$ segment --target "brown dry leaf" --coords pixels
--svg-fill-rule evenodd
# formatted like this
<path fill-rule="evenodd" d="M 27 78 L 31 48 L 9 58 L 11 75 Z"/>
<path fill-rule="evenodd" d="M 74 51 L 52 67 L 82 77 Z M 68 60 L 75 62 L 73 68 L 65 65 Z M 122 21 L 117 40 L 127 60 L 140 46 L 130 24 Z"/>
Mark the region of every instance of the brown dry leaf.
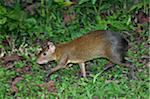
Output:
<path fill-rule="evenodd" d="M 47 88 L 49 92 L 57 92 L 55 85 L 55 82 L 51 80 L 48 82 L 43 84 L 39 84 L 38 86 Z"/>
<path fill-rule="evenodd" d="M 26 5 L 25 11 L 27 11 L 32 15 L 36 14 L 35 13 L 35 10 L 37 6 L 37 4 L 35 2 L 34 4 L 28 5 Z"/>
<path fill-rule="evenodd" d="M 9 37 L 5 38 L 2 42 L 3 46 L 10 46 L 12 41 L 12 37 Z"/>
<path fill-rule="evenodd" d="M 10 7 L 11 6 L 12 6 L 15 1 L 16 0 L 5 0 L 4 3 L 5 5 Z"/>
<path fill-rule="evenodd" d="M 139 33 L 143 32 L 142 31 L 141 27 L 137 27 L 136 29 L 135 27 L 135 32 Z"/>
<path fill-rule="evenodd" d="M 135 14 L 134 17 L 133 21 L 136 23 L 142 23 L 140 24 L 145 23 L 146 23 L 150 22 L 150 18 L 144 11 L 140 10 L 139 9 L 138 13 Z"/>
<path fill-rule="evenodd" d="M 4 48 L 0 48 L 0 60 L 1 62 L 1 58 L 4 57 L 5 51 L 5 49 Z"/>
<path fill-rule="evenodd" d="M 22 60 L 24 58 L 22 57 L 17 54 L 12 54 L 7 56 L 6 56 L 2 58 L 4 62 L 5 63 L 15 61 Z"/>
<path fill-rule="evenodd" d="M 148 55 L 142 55 L 140 59 L 138 61 L 145 65 L 146 67 L 148 65 L 150 58 Z"/>
<path fill-rule="evenodd" d="M 22 57 L 17 54 L 12 54 L 7 56 L 6 56 L 2 58 L 3 64 L 2 62 L 2 66 L 8 69 L 9 69 L 13 68 L 14 64 L 12 63 L 15 61 L 22 60 L 24 58 Z"/>
<path fill-rule="evenodd" d="M 31 67 L 29 66 L 24 66 L 24 67 L 16 69 L 16 72 L 23 73 L 30 73 L 31 71 Z"/>
<path fill-rule="evenodd" d="M 77 70 L 79 71 L 76 71 L 75 75 L 79 77 L 83 77 L 83 75 L 81 71 L 82 70 Z M 87 77 L 90 76 L 91 72 L 90 71 L 86 71 L 86 75 Z"/>
<path fill-rule="evenodd" d="M 139 11 L 138 15 L 138 19 L 140 23 L 145 23 L 149 22 L 149 17 L 146 15 L 147 14 L 142 11 Z"/>
<path fill-rule="evenodd" d="M 102 12 L 101 14 L 100 12 L 100 17 L 103 19 L 105 19 L 110 15 L 106 12 Z"/>
<path fill-rule="evenodd" d="M 72 2 L 77 3 L 77 0 L 71 0 Z"/>
<path fill-rule="evenodd" d="M 7 62 L 9 63 L 5 63 L 1 65 L 7 69 L 10 69 L 14 67 L 14 64 L 11 62 Z"/>
<path fill-rule="evenodd" d="M 18 93 L 19 90 L 18 89 L 16 86 L 16 84 L 22 80 L 24 78 L 20 76 L 13 78 L 12 82 L 11 83 L 11 88 L 13 92 L 14 93 Z"/>
<path fill-rule="evenodd" d="M 99 97 L 97 96 L 93 96 L 93 99 L 99 99 Z"/>
<path fill-rule="evenodd" d="M 117 80 L 106 80 L 105 82 L 106 84 L 111 83 L 116 83 L 116 84 L 120 82 Z"/>
<path fill-rule="evenodd" d="M 76 14 L 73 14 L 69 15 L 65 13 L 64 14 L 64 22 L 67 23 L 75 19 L 76 18 Z"/>

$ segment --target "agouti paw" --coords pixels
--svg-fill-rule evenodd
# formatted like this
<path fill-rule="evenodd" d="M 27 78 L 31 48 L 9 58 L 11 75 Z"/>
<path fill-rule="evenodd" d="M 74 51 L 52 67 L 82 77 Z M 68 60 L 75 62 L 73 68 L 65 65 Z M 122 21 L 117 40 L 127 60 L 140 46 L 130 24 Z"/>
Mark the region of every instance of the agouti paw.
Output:
<path fill-rule="evenodd" d="M 44 80 L 44 82 L 49 82 L 50 78 L 49 77 L 45 77 Z"/>

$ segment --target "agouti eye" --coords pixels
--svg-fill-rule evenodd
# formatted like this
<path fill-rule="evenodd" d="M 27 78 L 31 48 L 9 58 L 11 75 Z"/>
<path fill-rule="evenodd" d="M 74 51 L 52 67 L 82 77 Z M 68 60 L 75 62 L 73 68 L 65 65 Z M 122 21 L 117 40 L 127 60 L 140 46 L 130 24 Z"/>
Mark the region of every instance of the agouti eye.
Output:
<path fill-rule="evenodd" d="M 45 56 L 48 54 L 44 53 L 42 54 Z"/>

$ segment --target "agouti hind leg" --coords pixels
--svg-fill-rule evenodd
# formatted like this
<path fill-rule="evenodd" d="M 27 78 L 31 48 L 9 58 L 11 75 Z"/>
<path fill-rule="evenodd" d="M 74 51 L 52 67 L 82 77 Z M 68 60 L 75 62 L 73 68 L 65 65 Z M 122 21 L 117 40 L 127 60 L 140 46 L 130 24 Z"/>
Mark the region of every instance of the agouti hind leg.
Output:
<path fill-rule="evenodd" d="M 137 80 L 138 79 L 135 73 L 136 67 L 130 62 L 126 60 L 125 63 L 121 63 L 120 65 L 127 67 L 129 70 L 129 74 L 128 74 L 131 79 Z"/>
<path fill-rule="evenodd" d="M 118 54 L 114 54 L 116 55 L 109 56 L 110 61 L 114 63 L 128 68 L 129 70 L 129 77 L 130 75 L 131 79 L 135 79 L 136 81 L 137 78 L 135 72 L 135 67 L 132 63 L 127 61 L 127 60 L 124 59 L 124 56 Z"/>
<path fill-rule="evenodd" d="M 106 71 L 114 67 L 115 63 L 114 65 L 111 61 L 103 68 L 103 71 Z"/>

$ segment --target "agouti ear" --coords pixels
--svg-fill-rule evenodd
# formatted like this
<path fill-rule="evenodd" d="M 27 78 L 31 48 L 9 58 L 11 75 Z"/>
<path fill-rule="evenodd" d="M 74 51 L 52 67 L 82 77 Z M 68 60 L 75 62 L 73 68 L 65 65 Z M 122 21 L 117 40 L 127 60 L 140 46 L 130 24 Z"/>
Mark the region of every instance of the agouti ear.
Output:
<path fill-rule="evenodd" d="M 48 50 L 50 53 L 54 53 L 56 48 L 54 44 L 52 43 L 54 42 L 49 42 L 48 40 L 47 44 L 48 46 Z"/>

